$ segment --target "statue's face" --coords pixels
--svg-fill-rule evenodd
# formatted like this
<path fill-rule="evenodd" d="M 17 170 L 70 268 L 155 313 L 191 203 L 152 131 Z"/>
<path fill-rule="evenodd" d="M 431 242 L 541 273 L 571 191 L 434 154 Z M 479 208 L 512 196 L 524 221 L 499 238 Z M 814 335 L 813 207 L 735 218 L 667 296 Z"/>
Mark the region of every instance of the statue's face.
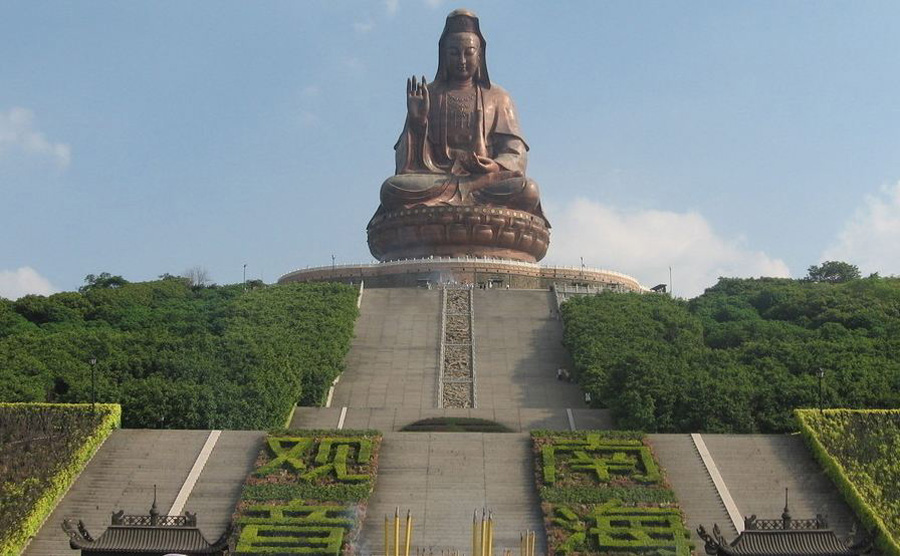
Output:
<path fill-rule="evenodd" d="M 442 53 L 449 76 L 451 80 L 462 81 L 472 79 L 480 66 L 480 38 L 474 33 L 455 33 L 447 36 L 444 42 Z"/>

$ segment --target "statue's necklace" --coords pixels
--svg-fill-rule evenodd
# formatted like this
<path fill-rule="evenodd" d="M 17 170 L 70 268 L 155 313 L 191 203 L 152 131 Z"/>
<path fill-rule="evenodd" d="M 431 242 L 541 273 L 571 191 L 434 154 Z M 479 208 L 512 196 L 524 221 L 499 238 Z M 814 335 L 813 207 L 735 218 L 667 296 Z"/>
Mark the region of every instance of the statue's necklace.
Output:
<path fill-rule="evenodd" d="M 447 113 L 448 119 L 447 125 L 448 131 L 448 138 L 451 142 L 451 146 L 458 147 L 466 146 L 471 140 L 472 120 L 472 116 L 475 106 L 475 89 L 468 89 L 470 90 L 448 91 L 447 96 L 447 101 L 448 109 Z"/>

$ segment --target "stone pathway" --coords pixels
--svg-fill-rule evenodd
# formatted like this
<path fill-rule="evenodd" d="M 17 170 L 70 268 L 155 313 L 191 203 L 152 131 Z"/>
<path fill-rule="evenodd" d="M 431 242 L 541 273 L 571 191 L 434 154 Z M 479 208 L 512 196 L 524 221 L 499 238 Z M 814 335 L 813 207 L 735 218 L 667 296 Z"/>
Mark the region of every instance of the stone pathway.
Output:
<path fill-rule="evenodd" d="M 89 532 L 99 536 L 110 524 L 110 514 L 116 510 L 124 510 L 128 514 L 148 514 L 153 498 L 153 486 L 157 484 L 157 507 L 165 514 L 174 501 L 208 436 L 210 431 L 138 430 L 115 430 L 84 470 L 25 551 L 25 556 L 62 556 L 76 553 L 69 548 L 68 538 L 61 528 L 63 518 L 83 519 Z M 198 512 L 198 526 L 210 542 L 215 541 L 226 528 L 243 480 L 249 472 L 260 447 L 263 432 L 223 431 L 185 507 L 187 511 Z"/>
<path fill-rule="evenodd" d="M 706 469 L 689 434 L 654 434 L 649 436 L 653 451 L 665 471 L 670 484 L 677 496 L 686 518 L 686 524 L 698 549 L 702 552 L 702 542 L 696 533 L 697 526 L 702 525 L 711 530 L 713 524 L 718 523 L 724 535 L 732 540 L 737 533 Z"/>
<path fill-rule="evenodd" d="M 573 369 L 570 358 L 562 343 L 562 324 L 550 315 L 555 306 L 555 299 L 550 291 L 541 291 L 492 289 L 474 291 L 478 408 L 585 408 L 582 392 L 577 385 L 557 380 L 556 372 L 559 367 Z"/>
<path fill-rule="evenodd" d="M 382 445 L 376 489 L 370 501 L 360 541 L 363 554 L 382 554 L 384 515 L 393 516 L 398 505 L 403 516 L 409 508 L 414 518 L 412 545 L 419 547 L 429 547 L 439 554 L 442 549 L 459 550 L 467 554 L 471 552 L 471 528 L 474 509 L 493 509 L 495 520 L 495 554 L 502 554 L 503 547 L 518 549 L 519 532 L 527 528 L 538 531 L 537 554 L 547 553 L 538 496 L 533 486 L 533 471 L 530 436 L 526 434 L 432 433 L 386 433 Z"/>
<path fill-rule="evenodd" d="M 830 480 L 815 461 L 799 435 L 726 435 L 704 434 L 703 438 L 721 473 L 741 514 L 746 517 L 755 514 L 760 519 L 774 519 L 780 517 L 784 507 L 784 489 L 789 488 L 789 506 L 792 516 L 797 519 L 814 518 L 818 512 L 828 517 L 829 524 L 841 538 L 850 532 L 854 519 L 852 513 Z"/>
<path fill-rule="evenodd" d="M 378 408 L 391 407 L 432 408 L 436 406 L 437 398 L 439 336 L 440 328 L 440 303 L 439 290 L 412 289 L 365 289 L 359 317 L 355 326 L 355 336 L 345 362 L 345 369 L 335 390 L 331 406 L 336 407 Z"/>

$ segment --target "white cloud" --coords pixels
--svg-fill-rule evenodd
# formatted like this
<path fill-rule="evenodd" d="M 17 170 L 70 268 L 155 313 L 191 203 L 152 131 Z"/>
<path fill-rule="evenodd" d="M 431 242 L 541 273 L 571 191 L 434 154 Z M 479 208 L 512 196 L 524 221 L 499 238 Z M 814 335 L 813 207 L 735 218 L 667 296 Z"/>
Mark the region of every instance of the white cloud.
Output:
<path fill-rule="evenodd" d="M 301 90 L 301 94 L 305 97 L 317 97 L 320 93 L 320 89 L 318 85 L 313 84 L 305 87 Z"/>
<path fill-rule="evenodd" d="M 52 142 L 39 130 L 34 127 L 34 113 L 29 109 L 18 107 L 13 107 L 7 112 L 0 112 L 0 156 L 7 152 L 13 153 L 17 151 L 34 156 L 42 157 L 51 161 L 61 169 L 67 168 L 71 160 L 71 149 L 69 145 L 64 143 Z"/>
<path fill-rule="evenodd" d="M 318 121 L 318 117 L 314 112 L 307 110 L 302 110 L 299 114 L 299 122 L 302 126 L 307 127 L 311 127 L 315 125 Z"/>
<path fill-rule="evenodd" d="M 582 256 L 587 267 L 609 269 L 633 276 L 649 287 L 669 281 L 669 267 L 672 267 L 674 293 L 680 297 L 694 297 L 717 282 L 718 277 L 789 276 L 789 269 L 783 261 L 747 248 L 741 239 L 730 239 L 719 236 L 702 215 L 694 212 L 681 213 L 658 210 L 624 210 L 580 198 L 567 206 L 554 217 L 550 248 L 545 263 L 578 267 Z"/>
<path fill-rule="evenodd" d="M 425 4 L 431 8 L 434 9 L 440 6 L 443 1 L 444 0 L 425 0 Z"/>
<path fill-rule="evenodd" d="M 821 260 L 839 260 L 857 265 L 863 273 L 878 272 L 883 275 L 891 275 L 900 274 L 900 182 L 891 186 L 883 186 L 877 194 L 865 196 L 862 204 L 848 220 L 834 242 L 823 252 Z"/>
<path fill-rule="evenodd" d="M 389 15 L 396 14 L 399 8 L 399 0 L 385 0 L 385 7 Z"/>
<path fill-rule="evenodd" d="M 370 31 L 375 28 L 375 24 L 372 20 L 368 20 L 363 22 L 355 22 L 353 25 L 354 30 L 359 33 L 366 33 Z"/>
<path fill-rule="evenodd" d="M 0 270 L 0 297 L 14 300 L 27 294 L 49 295 L 57 291 L 50 282 L 36 271 L 30 267 L 22 267 L 15 270 Z"/>

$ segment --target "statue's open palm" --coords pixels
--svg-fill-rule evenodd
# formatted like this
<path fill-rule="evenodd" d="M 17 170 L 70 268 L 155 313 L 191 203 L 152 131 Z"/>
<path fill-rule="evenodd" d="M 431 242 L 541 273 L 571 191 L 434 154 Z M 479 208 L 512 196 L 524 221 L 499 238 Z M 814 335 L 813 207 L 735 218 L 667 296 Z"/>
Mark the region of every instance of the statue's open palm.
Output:
<path fill-rule="evenodd" d="M 426 86 L 426 81 L 424 75 L 420 84 L 415 76 L 414 76 L 407 80 L 407 106 L 409 118 L 414 122 L 424 124 L 427 118 L 430 107 L 430 99 L 428 90 Z"/>

